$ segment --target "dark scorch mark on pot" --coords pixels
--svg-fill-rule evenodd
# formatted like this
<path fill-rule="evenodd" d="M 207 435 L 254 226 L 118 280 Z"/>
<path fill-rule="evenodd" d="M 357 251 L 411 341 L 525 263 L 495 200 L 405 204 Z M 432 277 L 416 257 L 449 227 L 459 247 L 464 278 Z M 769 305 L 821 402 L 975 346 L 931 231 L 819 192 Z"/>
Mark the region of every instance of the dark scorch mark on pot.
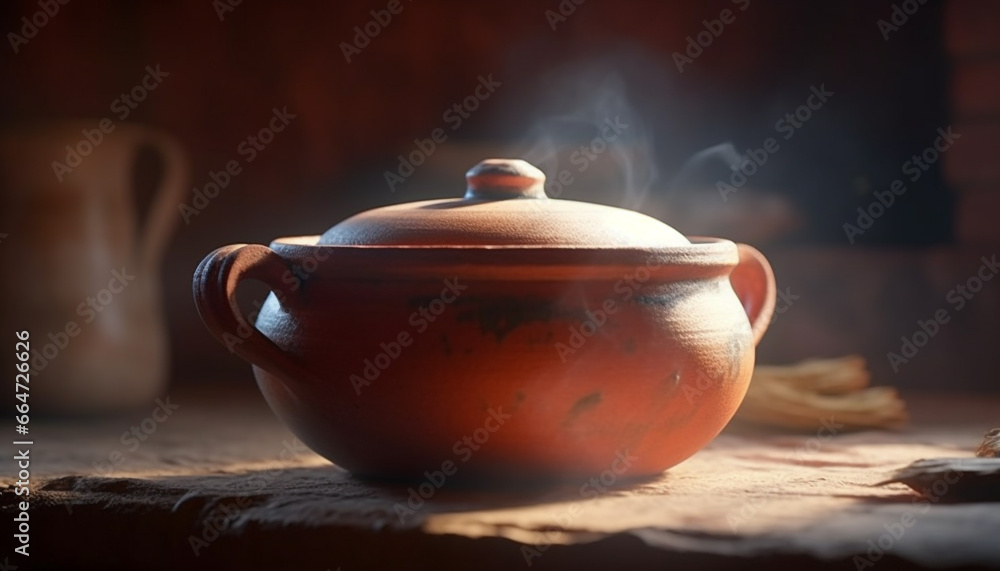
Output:
<path fill-rule="evenodd" d="M 458 310 L 456 322 L 476 322 L 483 333 L 492 334 L 499 344 L 511 332 L 524 324 L 532 322 L 547 323 L 556 320 L 580 318 L 586 314 L 582 312 L 572 312 L 561 310 L 554 304 L 548 301 L 533 299 L 482 299 L 468 298 L 459 300 L 462 305 L 471 306 Z"/>
<path fill-rule="evenodd" d="M 526 399 L 526 395 L 523 391 L 517 390 L 514 395 L 514 401 L 510 408 L 512 412 L 517 412 Z"/>
<path fill-rule="evenodd" d="M 674 309 L 682 300 L 698 295 L 711 292 L 713 288 L 718 289 L 720 284 L 705 280 L 684 280 L 662 288 L 643 288 L 633 299 L 635 303 L 648 306 L 656 306 L 666 309 Z"/>
<path fill-rule="evenodd" d="M 572 407 L 569 412 L 565 423 L 567 424 L 573 421 L 582 413 L 595 407 L 601 403 L 603 398 L 600 390 L 586 395 L 577 400 Z"/>
<path fill-rule="evenodd" d="M 649 306 L 656 306 L 667 309 L 673 309 L 681 299 L 682 296 L 678 295 L 637 295 L 634 299 L 637 304 Z"/>
<path fill-rule="evenodd" d="M 441 340 L 443 347 L 443 351 L 445 355 L 452 355 L 453 349 L 451 345 L 450 340 L 447 334 L 441 334 Z"/>
<path fill-rule="evenodd" d="M 637 348 L 637 344 L 633 338 L 629 338 L 622 344 L 623 351 L 627 354 L 633 354 Z"/>

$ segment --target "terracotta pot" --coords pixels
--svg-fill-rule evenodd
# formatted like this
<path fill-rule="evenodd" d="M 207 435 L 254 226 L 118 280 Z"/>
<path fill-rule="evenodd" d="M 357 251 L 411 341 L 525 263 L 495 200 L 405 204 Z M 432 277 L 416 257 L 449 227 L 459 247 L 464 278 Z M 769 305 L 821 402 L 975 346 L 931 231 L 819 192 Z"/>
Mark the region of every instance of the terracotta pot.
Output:
<path fill-rule="evenodd" d="M 466 198 L 389 206 L 354 215 L 320 236 L 276 239 L 269 247 L 239 244 L 217 249 L 202 262 L 194 276 L 194 299 L 207 326 L 225 345 L 253 364 L 259 387 L 277 415 L 309 446 L 335 463 L 359 475 L 418 479 L 438 471 L 450 477 L 549 478 L 596 476 L 608 470 L 627 477 L 654 474 L 681 462 L 711 441 L 731 419 L 745 394 L 754 363 L 755 347 L 770 321 L 775 301 L 775 281 L 766 259 L 751 247 L 717 239 L 688 239 L 661 222 L 633 211 L 545 197 L 543 173 L 521 160 L 490 160 L 469 171 Z M 246 279 L 260 279 L 273 290 L 252 327 L 235 302 L 236 287 Z"/>

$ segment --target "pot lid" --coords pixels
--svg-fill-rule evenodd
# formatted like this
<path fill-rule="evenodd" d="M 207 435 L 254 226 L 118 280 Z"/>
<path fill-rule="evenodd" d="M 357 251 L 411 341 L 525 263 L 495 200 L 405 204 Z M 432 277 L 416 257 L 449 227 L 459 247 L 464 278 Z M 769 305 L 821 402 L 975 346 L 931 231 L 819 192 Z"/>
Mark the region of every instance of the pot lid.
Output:
<path fill-rule="evenodd" d="M 548 198 L 544 192 L 545 175 L 527 161 L 512 159 L 488 159 L 466 172 L 467 190 L 463 198 L 413 202 L 377 208 L 357 214 L 337 224 L 320 237 L 319 245 L 530 247 L 603 248 L 657 248 L 689 245 L 690 241 L 676 230 L 656 219 L 634 211 L 592 203 Z"/>

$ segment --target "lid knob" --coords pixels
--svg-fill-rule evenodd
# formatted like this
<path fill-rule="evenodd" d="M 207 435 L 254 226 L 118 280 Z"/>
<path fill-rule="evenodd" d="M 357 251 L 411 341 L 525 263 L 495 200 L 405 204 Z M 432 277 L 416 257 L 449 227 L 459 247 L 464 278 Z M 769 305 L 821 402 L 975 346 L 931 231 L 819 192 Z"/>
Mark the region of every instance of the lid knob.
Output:
<path fill-rule="evenodd" d="M 530 198 L 543 199 L 547 198 L 544 188 L 545 176 L 543 172 L 526 161 L 518 159 L 487 159 L 474 166 L 466 173 L 467 185 L 466 199 L 501 200 L 515 198 Z"/>

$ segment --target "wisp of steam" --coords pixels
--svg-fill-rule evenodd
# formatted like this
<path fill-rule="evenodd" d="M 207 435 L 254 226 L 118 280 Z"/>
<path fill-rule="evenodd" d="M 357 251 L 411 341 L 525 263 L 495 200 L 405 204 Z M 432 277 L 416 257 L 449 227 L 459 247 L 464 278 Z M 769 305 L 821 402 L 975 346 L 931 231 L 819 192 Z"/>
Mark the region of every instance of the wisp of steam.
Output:
<path fill-rule="evenodd" d="M 686 153 L 684 133 L 695 127 L 683 119 L 683 112 L 669 107 L 670 81 L 661 66 L 640 54 L 629 52 L 547 73 L 539 86 L 534 113 L 527 114 L 531 127 L 512 155 L 519 156 L 540 168 L 546 174 L 546 193 L 551 197 L 612 204 L 656 216 L 687 235 L 714 235 L 758 244 L 788 233 L 800 224 L 800 218 L 788 200 L 775 192 L 755 186 L 752 182 L 725 196 L 719 191 L 719 183 L 728 183 L 748 158 L 727 141 L 695 152 L 668 177 L 660 178 L 661 165 L 679 163 L 672 157 L 664 157 L 664 152 Z M 628 86 L 639 86 L 630 95 Z"/>
<path fill-rule="evenodd" d="M 653 150 L 651 132 L 627 100 L 625 84 L 620 75 L 600 67 L 592 67 L 583 71 L 571 70 L 553 79 L 560 88 L 549 93 L 547 106 L 560 110 L 535 122 L 517 154 L 545 172 L 547 180 L 546 189 L 550 196 L 567 198 L 572 195 L 572 185 L 580 185 L 580 180 L 595 171 L 607 172 L 612 166 L 617 172 L 622 187 L 613 190 L 623 192 L 619 206 L 639 210 L 659 175 Z M 569 185 L 559 183 L 559 174 L 567 170 L 575 181 Z"/>

